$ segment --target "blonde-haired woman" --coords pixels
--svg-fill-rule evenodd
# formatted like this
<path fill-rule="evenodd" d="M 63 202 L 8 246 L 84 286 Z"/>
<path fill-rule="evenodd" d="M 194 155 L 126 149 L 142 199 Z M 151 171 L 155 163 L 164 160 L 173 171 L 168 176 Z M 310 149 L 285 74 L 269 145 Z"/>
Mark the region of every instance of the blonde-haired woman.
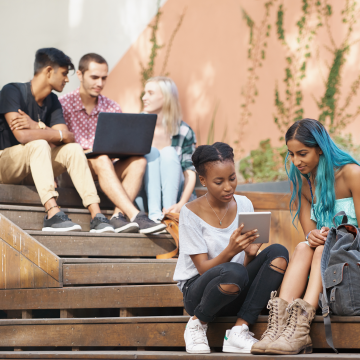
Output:
<path fill-rule="evenodd" d="M 182 116 L 177 87 L 171 79 L 166 77 L 153 77 L 148 80 L 145 86 L 143 100 L 144 108 L 144 112 L 148 113 L 157 114 L 157 121 L 155 129 L 151 152 L 146 157 L 148 163 L 144 179 L 145 190 L 147 198 L 149 218 L 155 221 L 160 221 L 165 213 L 172 212 L 180 212 L 181 207 L 191 199 L 194 190 L 196 179 L 195 171 L 191 158 L 196 146 L 196 139 L 193 130 L 182 120 Z"/>

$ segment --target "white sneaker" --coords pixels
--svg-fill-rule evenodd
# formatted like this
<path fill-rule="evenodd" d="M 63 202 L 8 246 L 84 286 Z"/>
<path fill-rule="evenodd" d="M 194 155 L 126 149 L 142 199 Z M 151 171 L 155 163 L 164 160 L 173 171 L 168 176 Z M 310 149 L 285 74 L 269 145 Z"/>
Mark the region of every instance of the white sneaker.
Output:
<path fill-rule="evenodd" d="M 188 353 L 201 354 L 206 353 L 210 353 L 210 349 L 207 338 L 206 333 L 207 329 L 207 325 L 202 325 L 199 319 L 193 320 L 191 317 L 188 322 L 184 333 L 184 337 L 186 345 L 186 350 Z"/>
<path fill-rule="evenodd" d="M 251 353 L 251 347 L 255 343 L 259 341 L 253 337 L 255 335 L 249 331 L 249 329 L 247 325 L 244 324 L 240 326 L 235 326 L 230 330 L 226 330 L 226 334 L 224 338 L 223 347 L 222 352 L 238 353 Z"/>

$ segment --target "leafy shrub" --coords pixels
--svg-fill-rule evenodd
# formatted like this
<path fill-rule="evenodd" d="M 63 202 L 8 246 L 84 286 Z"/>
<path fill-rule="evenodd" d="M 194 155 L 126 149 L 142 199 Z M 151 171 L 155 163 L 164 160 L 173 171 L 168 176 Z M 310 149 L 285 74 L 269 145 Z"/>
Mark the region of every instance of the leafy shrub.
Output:
<path fill-rule="evenodd" d="M 351 134 L 341 135 L 337 135 L 333 136 L 333 140 L 337 145 L 338 147 L 347 152 L 351 155 L 358 161 L 360 161 L 360 145 L 354 145 L 353 142 L 352 138 L 352 134 L 350 133 Z"/>
<path fill-rule="evenodd" d="M 251 151 L 249 156 L 246 157 L 240 161 L 240 166 L 239 170 L 247 182 L 264 182 L 285 180 L 287 177 L 284 166 L 285 157 L 287 153 L 287 149 L 286 145 L 277 148 L 272 146 L 269 138 L 260 142 L 258 149 Z"/>

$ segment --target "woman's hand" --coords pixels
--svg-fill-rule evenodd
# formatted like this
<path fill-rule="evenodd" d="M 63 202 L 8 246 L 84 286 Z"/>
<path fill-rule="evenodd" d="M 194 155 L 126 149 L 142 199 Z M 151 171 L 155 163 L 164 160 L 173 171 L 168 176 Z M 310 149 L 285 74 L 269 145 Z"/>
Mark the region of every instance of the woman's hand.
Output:
<path fill-rule="evenodd" d="M 247 256 L 252 258 L 256 256 L 260 248 L 263 244 L 261 243 L 257 244 L 252 244 L 248 245 L 248 247 L 244 250 Z"/>
<path fill-rule="evenodd" d="M 232 256 L 234 256 L 244 250 L 248 248 L 251 243 L 257 238 L 259 237 L 259 235 L 255 233 L 259 230 L 256 229 L 243 234 L 241 234 L 242 229 L 244 228 L 244 224 L 241 224 L 239 228 L 234 231 L 230 238 L 229 244 L 227 247 Z M 253 252 L 255 248 L 251 247 L 248 251 Z"/>
<path fill-rule="evenodd" d="M 178 203 L 176 204 L 175 204 L 171 206 L 167 209 L 163 208 L 162 211 L 163 215 L 164 215 L 171 212 L 174 213 L 180 213 L 181 207 L 182 209 L 182 204 Z"/>
<path fill-rule="evenodd" d="M 307 240 L 308 240 L 310 247 L 315 248 L 321 245 L 324 245 L 325 241 L 329 231 L 329 228 L 327 227 L 322 227 L 320 230 L 318 229 L 311 230 L 310 232 Z"/>

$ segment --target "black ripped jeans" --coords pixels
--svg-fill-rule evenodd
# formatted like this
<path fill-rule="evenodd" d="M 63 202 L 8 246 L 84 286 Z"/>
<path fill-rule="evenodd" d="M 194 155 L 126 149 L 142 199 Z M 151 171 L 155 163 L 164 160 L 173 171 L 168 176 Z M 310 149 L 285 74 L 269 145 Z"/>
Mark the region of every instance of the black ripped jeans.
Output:
<path fill-rule="evenodd" d="M 286 248 L 279 244 L 273 244 L 266 248 L 252 261 L 245 267 L 239 263 L 229 262 L 211 268 L 202 275 L 198 275 L 188 280 L 183 286 L 184 306 L 188 314 L 192 316 L 194 315 L 204 322 L 210 322 L 217 316 L 236 316 L 246 321 L 251 324 L 255 323 L 260 312 L 266 305 L 270 297 L 271 292 L 278 289 L 282 281 L 284 274 L 269 265 L 275 258 L 284 258 L 288 263 L 289 257 L 288 252 Z M 233 294 L 219 290 L 220 284 L 230 284 L 239 286 L 239 291 Z"/>

